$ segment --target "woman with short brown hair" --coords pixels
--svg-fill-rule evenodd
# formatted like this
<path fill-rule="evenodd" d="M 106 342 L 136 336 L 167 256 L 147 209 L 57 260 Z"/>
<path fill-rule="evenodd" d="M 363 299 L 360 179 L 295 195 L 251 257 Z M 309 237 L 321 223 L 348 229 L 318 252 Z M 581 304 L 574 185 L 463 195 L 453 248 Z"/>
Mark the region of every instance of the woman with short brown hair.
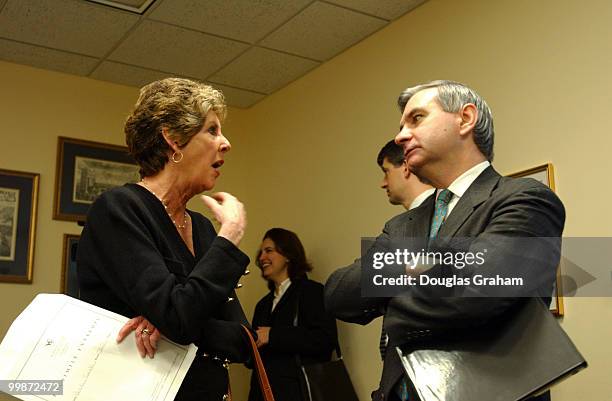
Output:
<path fill-rule="evenodd" d="M 173 341 L 184 344 L 195 343 L 198 347 L 198 354 L 180 388 L 176 400 L 221 400 L 228 387 L 227 362 L 244 362 L 249 355 L 240 324 L 247 322 L 233 289 L 249 263 L 248 257 L 238 249 L 246 226 L 246 216 L 243 205 L 229 193 L 218 193 L 200 197 L 221 225 L 217 234 L 210 221 L 200 214 L 187 209 L 187 202 L 196 195 L 214 187 L 226 154 L 232 147 L 220 129 L 226 108 L 222 93 L 209 86 L 188 79 L 169 78 L 154 82 L 142 88 L 136 105 L 125 126 L 126 141 L 130 152 L 140 167 L 141 181 L 136 184 L 128 184 L 105 192 L 92 204 L 78 247 L 77 263 L 81 298 L 85 301 L 134 319 L 120 337 L 135 329 L 138 349 L 152 357 L 155 350 L 155 341 L 160 332 Z"/>

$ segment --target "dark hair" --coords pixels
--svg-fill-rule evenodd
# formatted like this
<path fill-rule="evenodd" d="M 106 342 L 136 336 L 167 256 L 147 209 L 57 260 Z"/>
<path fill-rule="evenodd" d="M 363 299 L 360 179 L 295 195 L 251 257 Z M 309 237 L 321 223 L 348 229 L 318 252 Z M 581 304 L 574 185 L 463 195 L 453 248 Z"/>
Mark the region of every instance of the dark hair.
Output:
<path fill-rule="evenodd" d="M 270 228 L 263 237 L 262 240 L 269 239 L 274 242 L 276 251 L 288 259 L 288 273 L 289 277 L 292 281 L 306 277 L 306 273 L 312 270 L 312 265 L 307 261 L 304 248 L 299 238 L 294 232 L 281 228 Z M 259 249 L 256 258 L 256 265 L 261 268 L 259 260 L 261 253 L 261 249 Z M 268 289 L 274 290 L 274 283 L 268 279 Z"/>
<path fill-rule="evenodd" d="M 124 129 L 128 150 L 140 167 L 140 177 L 147 177 L 153 175 L 162 170 L 169 160 L 167 155 L 170 148 L 162 134 L 163 127 L 168 130 L 168 135 L 182 147 L 186 145 L 194 135 L 200 131 L 205 122 L 207 114 L 211 110 L 215 112 L 220 120 L 224 119 L 226 112 L 225 100 L 222 93 L 210 86 L 193 80 L 178 78 L 166 78 L 149 84 L 141 88 L 139 97 L 133 111 L 127 119 Z"/>
<path fill-rule="evenodd" d="M 385 157 L 393 166 L 398 167 L 402 165 L 405 159 L 403 147 L 397 144 L 396 144 L 394 140 L 391 140 L 385 144 L 378 153 L 377 160 L 379 167 L 382 167 Z"/>

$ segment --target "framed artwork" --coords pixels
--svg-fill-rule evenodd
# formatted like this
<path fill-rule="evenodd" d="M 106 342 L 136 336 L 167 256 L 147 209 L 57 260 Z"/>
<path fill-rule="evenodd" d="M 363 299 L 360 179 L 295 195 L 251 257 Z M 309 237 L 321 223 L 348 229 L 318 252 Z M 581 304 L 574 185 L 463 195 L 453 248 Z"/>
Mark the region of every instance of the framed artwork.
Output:
<path fill-rule="evenodd" d="M 31 283 L 33 274 L 34 246 L 36 226 L 37 204 L 38 200 L 39 174 L 0 169 L 0 282 Z"/>
<path fill-rule="evenodd" d="M 63 250 L 62 267 L 60 288 L 60 292 L 78 299 L 80 298 L 77 276 L 77 267 L 76 260 L 77 248 L 80 237 L 80 235 L 68 234 L 64 234 L 63 239 Z"/>
<path fill-rule="evenodd" d="M 554 170 L 552 163 L 547 163 L 542 165 L 514 173 L 509 175 L 511 177 L 527 177 L 532 178 L 548 186 L 551 190 L 555 191 Z M 552 300 L 551 302 L 550 309 L 555 316 L 563 316 L 564 314 L 562 289 L 561 284 L 561 277 L 560 266 L 557 270 L 557 277 L 556 282 L 553 288 Z"/>
<path fill-rule="evenodd" d="M 126 183 L 139 181 L 139 169 L 129 154 L 126 147 L 63 137 L 59 137 L 58 141 L 53 218 L 57 220 L 77 221 L 84 222 L 89 207 L 97 197 L 106 190 Z"/>

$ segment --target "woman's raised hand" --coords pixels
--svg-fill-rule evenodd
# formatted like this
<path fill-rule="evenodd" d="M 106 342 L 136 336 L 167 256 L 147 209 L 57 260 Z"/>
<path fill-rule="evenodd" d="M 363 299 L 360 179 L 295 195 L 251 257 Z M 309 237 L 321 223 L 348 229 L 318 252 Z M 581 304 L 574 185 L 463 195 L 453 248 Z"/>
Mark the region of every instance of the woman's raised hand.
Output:
<path fill-rule="evenodd" d="M 237 198 L 230 194 L 225 192 L 219 192 L 208 196 L 203 194 L 201 197 L 206 206 L 211 210 L 215 219 L 221 226 L 218 235 L 227 239 L 238 246 L 244 234 L 247 223 L 246 212 L 243 204 Z"/>

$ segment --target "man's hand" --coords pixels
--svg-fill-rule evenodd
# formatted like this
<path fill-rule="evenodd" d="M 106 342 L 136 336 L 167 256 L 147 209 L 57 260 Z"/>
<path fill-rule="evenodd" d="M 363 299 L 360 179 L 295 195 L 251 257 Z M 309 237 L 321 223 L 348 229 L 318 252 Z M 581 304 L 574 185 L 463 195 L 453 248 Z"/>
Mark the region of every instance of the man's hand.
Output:
<path fill-rule="evenodd" d="M 157 342 L 160 338 L 161 334 L 149 321 L 142 316 L 138 316 L 129 320 L 120 330 L 116 339 L 117 343 L 119 343 L 130 333 L 135 330 L 136 331 L 135 336 L 136 346 L 141 357 L 149 356 L 152 360 L 156 351 L 157 346 Z"/>

